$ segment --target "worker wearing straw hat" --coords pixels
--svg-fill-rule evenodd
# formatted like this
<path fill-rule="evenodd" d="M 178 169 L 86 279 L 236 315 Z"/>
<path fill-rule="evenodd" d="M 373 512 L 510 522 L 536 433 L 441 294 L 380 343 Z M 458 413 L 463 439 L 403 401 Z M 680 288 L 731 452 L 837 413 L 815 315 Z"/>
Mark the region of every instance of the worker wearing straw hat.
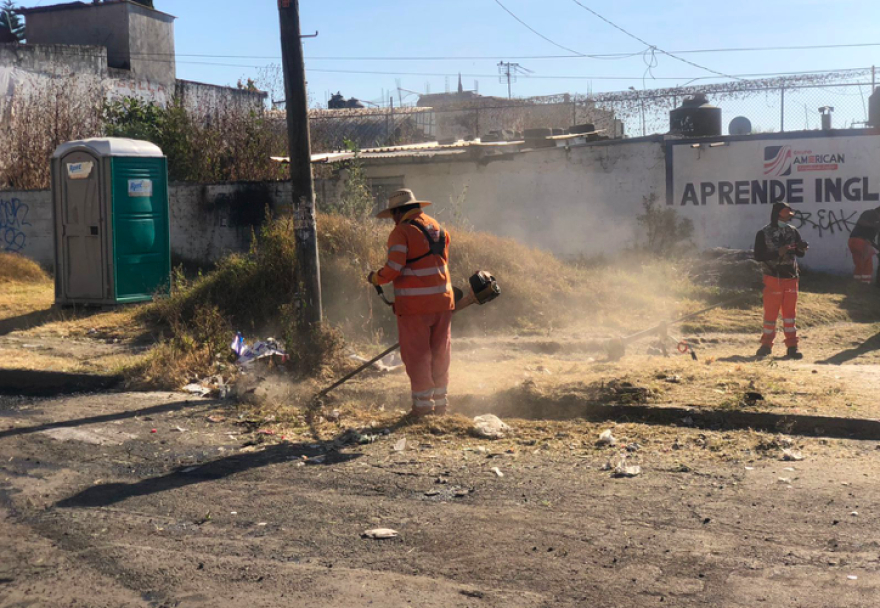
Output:
<path fill-rule="evenodd" d="M 377 214 L 378 218 L 394 219 L 395 227 L 389 236 L 387 262 L 383 268 L 368 275 L 368 280 L 374 285 L 393 283 L 395 296 L 394 311 L 397 316 L 401 356 L 411 383 L 413 405 L 411 414 L 416 417 L 432 414 L 442 415 L 448 411 L 447 392 L 451 351 L 451 317 L 455 305 L 448 267 L 450 237 L 438 222 L 421 211 L 431 202 L 418 200 L 411 189 L 400 189 L 391 194 L 386 208 Z"/>

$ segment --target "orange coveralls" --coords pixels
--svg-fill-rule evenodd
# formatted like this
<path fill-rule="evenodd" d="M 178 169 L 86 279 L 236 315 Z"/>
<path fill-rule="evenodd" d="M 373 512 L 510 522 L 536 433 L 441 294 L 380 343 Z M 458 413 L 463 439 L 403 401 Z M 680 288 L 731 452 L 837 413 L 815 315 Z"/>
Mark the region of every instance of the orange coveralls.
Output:
<path fill-rule="evenodd" d="M 851 237 L 848 242 L 848 245 L 854 261 L 854 280 L 868 284 L 872 282 L 874 270 L 873 259 L 876 251 L 871 242 L 863 238 Z"/>
<path fill-rule="evenodd" d="M 382 285 L 393 281 L 395 297 L 394 310 L 397 316 L 402 359 L 410 379 L 414 411 L 422 412 L 446 407 L 451 353 L 451 319 L 455 304 L 447 263 L 449 255 L 449 236 L 446 232 L 446 244 L 443 255 L 428 255 L 430 247 L 423 232 L 411 224 L 418 223 L 425 227 L 435 242 L 439 242 L 441 228 L 438 222 L 416 208 L 403 216 L 388 238 L 388 258 L 384 267 L 373 275 L 373 284 Z"/>

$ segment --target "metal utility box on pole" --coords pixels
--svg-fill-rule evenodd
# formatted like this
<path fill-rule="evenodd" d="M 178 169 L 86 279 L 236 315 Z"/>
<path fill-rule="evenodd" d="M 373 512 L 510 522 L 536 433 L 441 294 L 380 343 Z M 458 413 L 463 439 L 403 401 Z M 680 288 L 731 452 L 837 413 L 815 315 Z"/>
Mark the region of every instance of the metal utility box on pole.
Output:
<path fill-rule="evenodd" d="M 322 321 L 322 310 L 319 261 L 315 211 L 315 198 L 311 159 L 309 124 L 304 62 L 302 47 L 298 0 L 278 0 L 281 37 L 282 63 L 284 75 L 290 162 L 289 166 L 293 194 L 292 209 L 296 242 L 297 264 L 296 270 L 301 290 L 302 321 L 313 327 Z"/>

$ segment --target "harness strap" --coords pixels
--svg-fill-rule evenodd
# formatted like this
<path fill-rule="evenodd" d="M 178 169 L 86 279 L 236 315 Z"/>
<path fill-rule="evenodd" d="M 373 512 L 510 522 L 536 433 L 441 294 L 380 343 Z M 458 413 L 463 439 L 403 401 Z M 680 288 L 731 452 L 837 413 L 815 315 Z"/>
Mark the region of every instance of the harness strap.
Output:
<path fill-rule="evenodd" d="M 431 255 L 436 255 L 442 257 L 445 252 L 447 237 L 445 230 L 441 227 L 439 229 L 439 239 L 435 242 L 425 226 L 413 220 L 408 220 L 406 223 L 418 229 L 423 234 L 427 241 L 429 246 L 429 252 L 415 258 L 408 258 L 405 263 L 409 264 L 419 261 Z"/>

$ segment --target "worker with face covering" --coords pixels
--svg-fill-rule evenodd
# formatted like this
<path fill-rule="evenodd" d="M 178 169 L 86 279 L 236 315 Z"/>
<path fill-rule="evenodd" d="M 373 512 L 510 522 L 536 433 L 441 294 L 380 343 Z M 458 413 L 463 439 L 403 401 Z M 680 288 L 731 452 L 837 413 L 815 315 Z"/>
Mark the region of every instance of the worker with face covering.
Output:
<path fill-rule="evenodd" d="M 799 283 L 799 272 L 797 258 L 803 258 L 809 246 L 801 237 L 798 230 L 786 223 L 795 215 L 787 203 L 780 202 L 773 205 L 770 223 L 757 233 L 755 241 L 755 259 L 762 263 L 764 288 L 763 294 L 764 314 L 763 334 L 757 356 L 765 357 L 771 354 L 776 334 L 777 319 L 781 310 L 783 321 L 783 328 L 788 359 L 802 359 L 803 355 L 798 349 L 798 340 L 796 326 L 796 313 Z"/>
<path fill-rule="evenodd" d="M 423 212 L 422 208 L 431 204 L 427 201 L 419 201 L 410 189 L 400 189 L 390 196 L 387 208 L 379 213 L 377 217 L 394 219 L 395 226 L 388 240 L 388 259 L 383 268 L 368 275 L 368 281 L 374 285 L 383 285 L 393 281 L 395 295 L 394 310 L 397 316 L 401 356 L 411 382 L 412 400 L 412 417 L 419 417 L 430 414 L 442 415 L 447 413 L 447 392 L 451 351 L 451 319 L 455 303 L 448 267 L 450 237 L 438 222 Z"/>
<path fill-rule="evenodd" d="M 862 213 L 859 217 L 849 239 L 848 245 L 853 257 L 855 268 L 854 276 L 855 280 L 868 284 L 872 281 L 874 269 L 873 262 L 874 257 L 880 249 L 878 242 L 878 233 L 880 233 L 880 207 L 874 209 L 870 209 Z"/>

